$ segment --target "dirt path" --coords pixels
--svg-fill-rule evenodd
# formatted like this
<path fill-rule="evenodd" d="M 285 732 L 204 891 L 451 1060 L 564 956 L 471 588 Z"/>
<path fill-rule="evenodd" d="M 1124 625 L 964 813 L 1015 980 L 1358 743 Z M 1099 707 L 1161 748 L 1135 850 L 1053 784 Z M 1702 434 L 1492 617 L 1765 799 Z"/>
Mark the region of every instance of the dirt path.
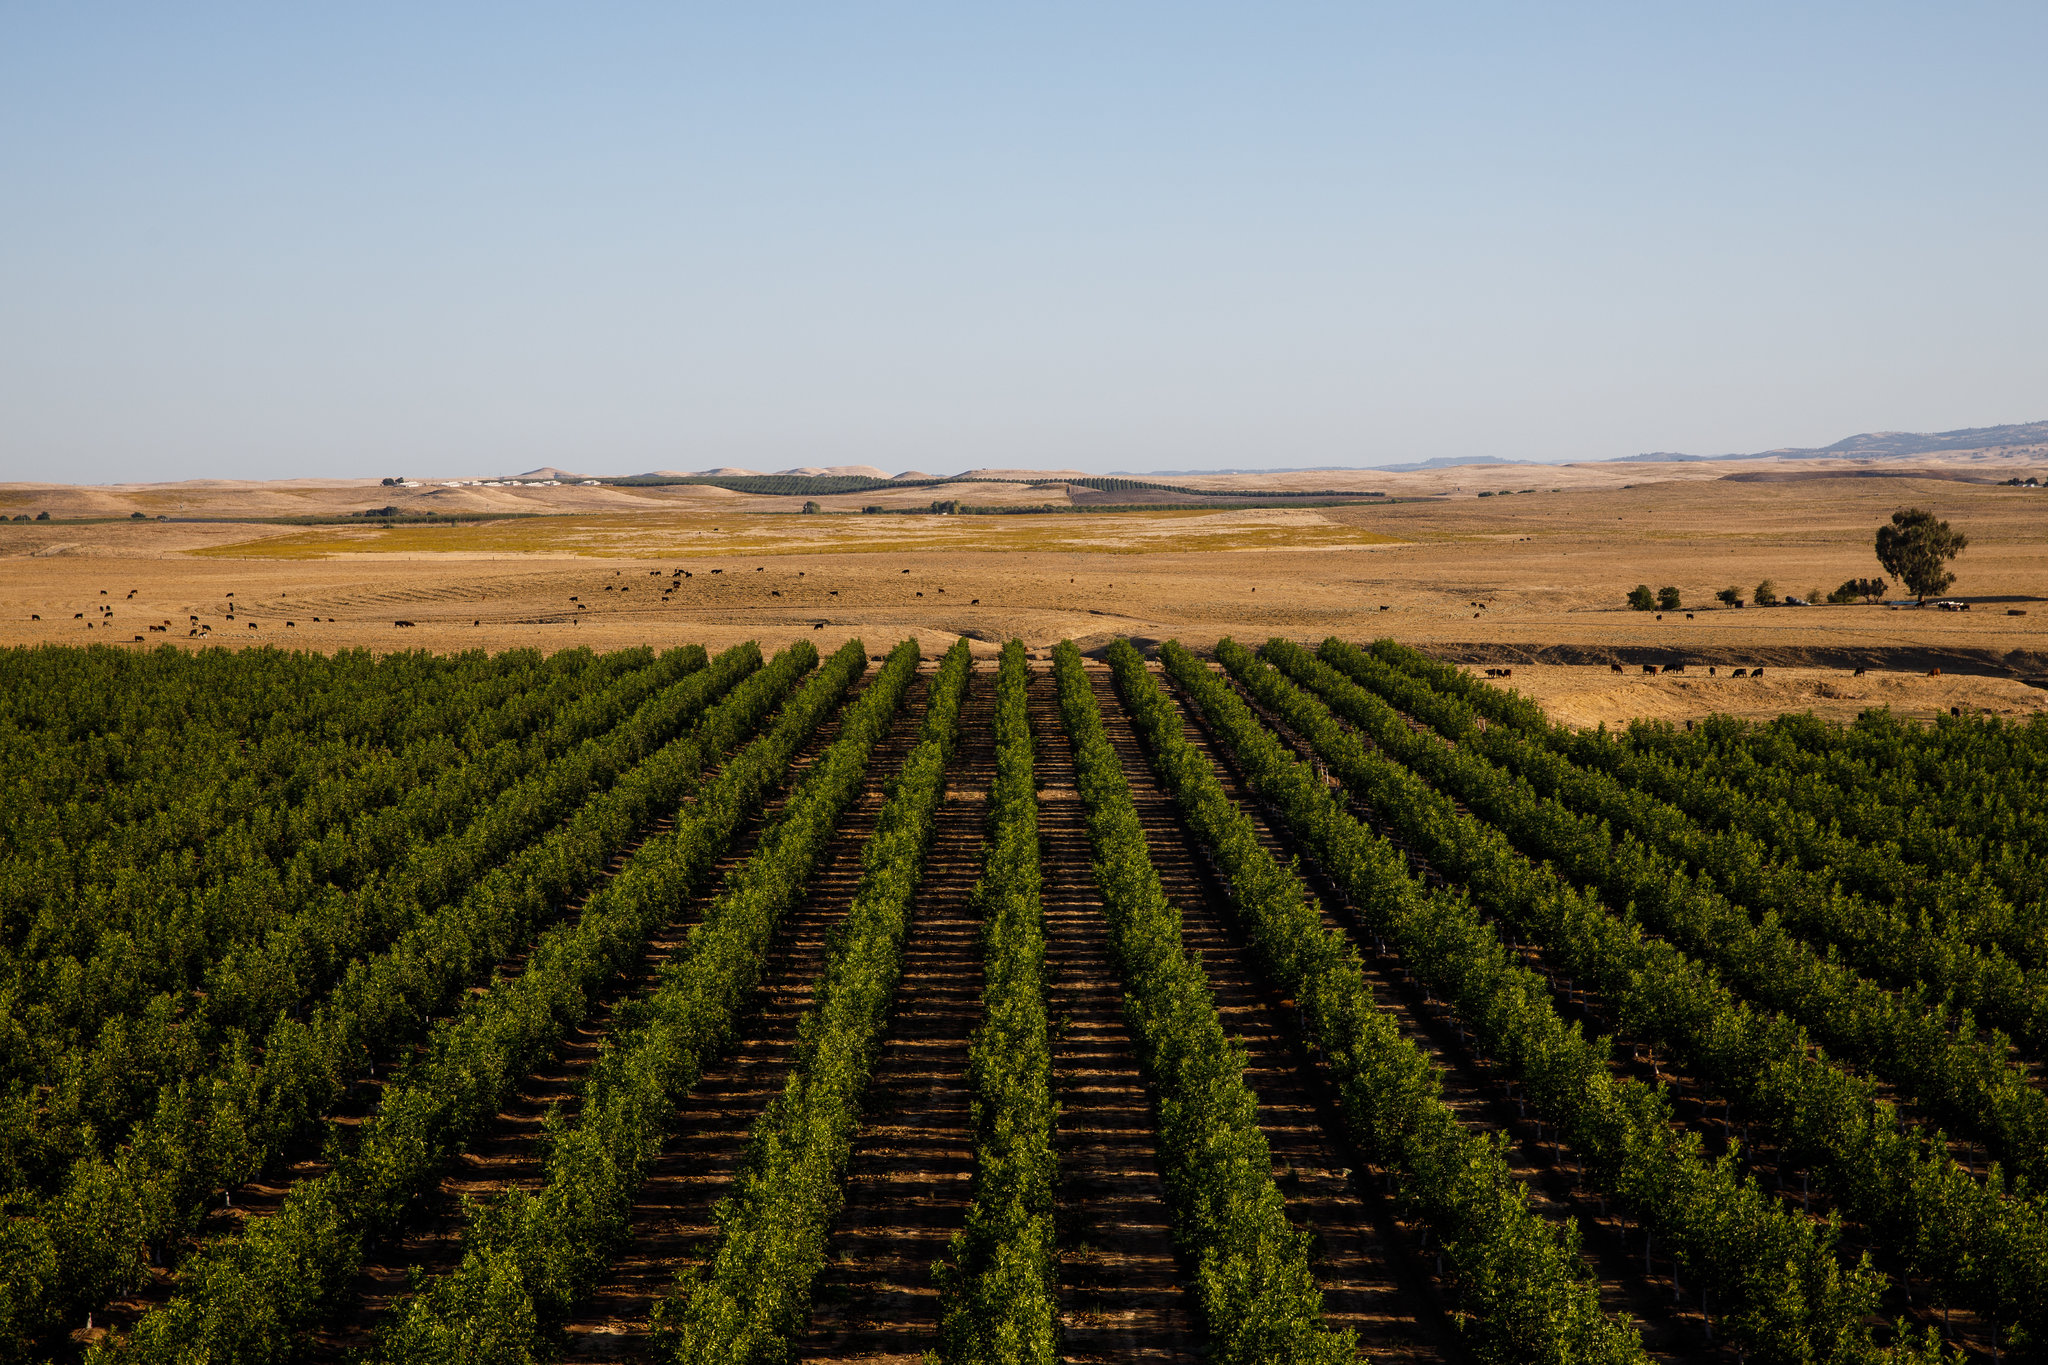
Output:
<path fill-rule="evenodd" d="M 1654 1354 L 1689 1359 L 1736 1359 L 1738 1354 L 1722 1335 L 1709 1346 L 1697 1291 L 1674 1294 L 1671 1262 L 1659 1253 L 1645 1263 L 1642 1231 L 1618 1206 L 1578 1180 L 1572 1147 L 1558 1142 L 1552 1129 L 1526 1114 L 1513 1086 L 1472 1045 L 1453 1012 L 1409 976 L 1397 953 L 1382 949 L 1373 935 L 1359 930 L 1347 914 L 1339 918 L 1359 944 L 1380 1004 L 1403 1019 L 1404 1029 L 1446 1068 L 1446 1099 L 1458 1106 L 1469 1091 L 1484 1105 L 1490 1123 L 1517 1138 L 1513 1168 L 1530 1185 L 1536 1208 L 1553 1218 L 1575 1217 L 1584 1235 L 1583 1250 L 1601 1282 L 1605 1306 L 1635 1315 Z M 1560 1015 L 1580 1023 L 1590 1034 L 1614 1038 L 1613 1071 L 1619 1077 L 1671 1087 L 1674 1121 L 1699 1135 L 1709 1158 L 1726 1153 L 1729 1136 L 1755 1136 L 1749 1151 L 1767 1190 L 1778 1191 L 1789 1206 L 1821 1216 L 1827 1208 L 1817 1191 L 1810 1201 L 1802 1196 L 1802 1172 L 1793 1168 L 1778 1176 L 1777 1148 L 1762 1129 L 1750 1135 L 1737 1115 L 1733 1134 L 1726 1122 L 1732 1111 L 1711 1089 L 1679 1071 L 1650 1045 L 1616 1034 L 1613 1011 L 1597 990 L 1559 974 L 1538 946 L 1520 943 L 1513 931 L 1486 916 L 1527 967 L 1545 977 Z M 1405 853 L 1417 875 L 1434 886 L 1445 880 L 1375 809 L 1355 800 L 1352 812 Z M 1274 717 L 1261 712 L 1268 725 L 1301 756 L 1311 756 L 1309 746 Z M 1323 885 L 1326 906 L 1341 906 L 1343 899 L 1303 854 L 1304 869 Z M 1226 775 L 1226 788 L 1244 800 L 1233 775 Z M 1339 723 L 1370 747 L 1371 740 L 1340 719 Z M 1247 805 L 1265 833 L 1262 809 Z M 1294 849 L 1287 835 L 1275 830 L 1284 848 Z M 1194 717 L 1199 711 L 1183 699 L 1183 712 Z M 1238 689 L 1240 698 L 1258 712 L 1256 703 Z M 1402 717 L 1412 727 L 1428 733 L 1414 718 Z"/>
<path fill-rule="evenodd" d="M 785 1085 L 800 1020 L 823 962 L 826 935 L 843 919 L 861 875 L 861 854 L 883 802 L 883 789 L 916 742 L 930 675 L 920 674 L 889 732 L 874 747 L 862 793 L 842 818 L 804 901 L 784 919 L 755 1002 L 737 1022 L 738 1045 L 711 1067 L 683 1102 L 674 1133 L 633 1201 L 630 1243 L 566 1324 L 564 1360 L 639 1359 L 647 1354 L 649 1313 L 683 1267 L 702 1261 L 714 1237 L 713 1206 L 726 1195 L 753 1122 Z"/>
<path fill-rule="evenodd" d="M 1060 720 L 1049 671 L 1032 678 L 1028 702 L 1037 748 L 1042 875 L 1055 1093 L 1061 1107 L 1056 1138 L 1060 1183 L 1057 1198 L 1060 1255 L 1059 1292 L 1065 1358 L 1076 1365 L 1193 1359 L 1205 1344 L 1196 1304 L 1183 1289 L 1184 1269 L 1176 1257 L 1156 1155 L 1153 1116 L 1122 1013 L 1122 995 L 1109 959 L 1107 928 L 1075 781 L 1073 752 Z"/>
<path fill-rule="evenodd" d="M 1442 1361 L 1457 1356 L 1439 1303 L 1409 1254 L 1389 1204 L 1378 1189 L 1352 1176 L 1366 1164 L 1344 1143 L 1332 1096 L 1301 1048 L 1298 1033 L 1281 1002 L 1260 983 L 1237 925 L 1227 917 L 1226 894 L 1203 848 L 1183 823 L 1170 795 L 1157 780 L 1108 674 L 1090 671 L 1107 736 L 1118 751 L 1156 868 L 1171 900 L 1181 910 L 1187 946 L 1199 951 L 1224 1028 L 1247 1052 L 1246 1080 L 1258 1097 L 1259 1115 L 1291 1221 L 1314 1228 L 1318 1236 L 1317 1278 L 1325 1293 L 1325 1316 L 1332 1326 L 1352 1330 L 1373 1360 Z"/>
<path fill-rule="evenodd" d="M 323 1130 L 296 1145 L 296 1156 L 274 1172 L 229 1191 L 227 1205 L 213 1210 L 200 1224 L 194 1241 L 239 1234 L 249 1223 L 275 1215 L 296 1185 L 324 1174 L 330 1167 L 317 1150 L 326 1137 Z M 68 1342 L 74 1352 L 104 1337 L 108 1328 L 125 1333 L 146 1313 L 164 1305 L 177 1293 L 178 1279 L 169 1269 L 155 1268 L 148 1283 L 99 1310 L 94 1332 L 72 1332 Z M 674 829 L 674 818 L 660 815 L 621 846 L 593 884 L 563 908 L 541 933 L 573 917 L 602 886 L 618 873 L 647 841 Z M 387 1074 L 368 1073 L 357 1077 L 328 1122 L 344 1131 L 360 1126 L 375 1114 L 387 1081 Z M 405 1260 L 384 1266 L 373 1250 L 358 1289 L 365 1307 L 382 1305 L 386 1291 L 376 1286 L 383 1282 L 403 1284 Z M 793 762 L 793 773 L 808 765 L 837 732 L 837 715 L 827 719 Z M 353 1339 L 363 1312 L 359 1308 L 333 1329 L 333 1340 Z M 496 974 L 510 979 L 525 968 L 524 951 L 498 964 Z M 750 848 L 760 823 L 758 818 L 743 830 L 739 846 Z M 330 1347 L 330 1335 L 324 1332 L 313 1337 L 315 1357 Z M 666 953 L 669 935 L 649 946 L 649 954 Z M 867 686 L 865 676 L 850 687 L 847 702 Z M 732 857 L 719 864 L 719 877 Z M 707 781 L 716 774 L 715 767 L 704 775 Z"/>
<path fill-rule="evenodd" d="M 680 905 L 678 916 L 653 936 L 634 970 L 617 984 L 583 1025 L 561 1043 L 552 1062 L 524 1079 L 513 1102 L 490 1123 L 418 1206 L 401 1236 L 373 1249 L 357 1282 L 357 1309 L 314 1340 L 311 1359 L 338 1360 L 370 1346 L 386 1309 L 404 1290 L 414 1266 L 431 1276 L 452 1269 L 461 1256 L 462 1197 L 484 1197 L 513 1185 L 535 1189 L 541 1174 L 536 1145 L 548 1105 L 575 1102 L 574 1091 L 595 1059 L 619 1002 L 649 988 L 660 965 L 681 942 L 724 877 L 751 855 L 762 830 L 800 778 L 836 739 L 845 710 L 872 679 L 872 672 L 856 682 L 841 705 L 800 748 L 784 784 L 747 823 L 717 865 L 703 893 Z M 612 863 L 613 875 L 628 862 L 624 855 Z"/>
<path fill-rule="evenodd" d="M 904 971 L 846 1176 L 846 1202 L 828 1247 L 829 1264 L 818 1281 L 811 1330 L 797 1348 L 804 1361 L 916 1362 L 938 1343 L 940 1304 L 931 1268 L 946 1256 L 951 1236 L 964 1225 L 973 1168 L 973 1138 L 966 1068 L 970 1033 L 981 1021 L 982 960 L 980 920 L 971 895 L 982 870 L 983 827 L 995 761 L 993 726 L 994 672 L 972 674 L 963 712 L 963 728 L 913 908 Z"/>

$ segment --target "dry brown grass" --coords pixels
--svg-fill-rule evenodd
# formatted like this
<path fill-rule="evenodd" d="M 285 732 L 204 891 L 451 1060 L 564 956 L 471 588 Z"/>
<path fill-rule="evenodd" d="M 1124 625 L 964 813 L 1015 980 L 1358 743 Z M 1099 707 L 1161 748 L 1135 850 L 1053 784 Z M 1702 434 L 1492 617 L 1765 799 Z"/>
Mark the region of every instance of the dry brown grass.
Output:
<path fill-rule="evenodd" d="M 1924 713 L 1965 705 L 2018 714 L 2048 703 L 2012 676 L 2048 673 L 2048 493 L 1933 479 L 1846 479 L 1770 485 L 1701 478 L 1699 468 L 1593 467 L 1608 486 L 1575 487 L 1559 472 L 1559 491 L 1377 507 L 957 518 L 764 515 L 772 501 L 699 491 L 545 519 L 447 526 L 286 528 L 227 523 L 10 524 L 0 528 L 0 643 L 188 644 L 193 614 L 212 627 L 207 643 L 337 648 L 501 648 L 806 638 L 826 646 L 857 633 L 876 643 L 912 633 L 939 649 L 961 634 L 982 642 L 1180 638 L 1199 648 L 1221 638 L 1392 636 L 1455 656 L 1517 663 L 1516 679 L 1559 715 L 1580 722 L 1734 709 L 1752 715 L 1812 705 L 1842 715 L 1881 702 Z M 1903 504 L 1927 506 L 1969 531 L 1974 545 L 1959 562 L 1956 593 L 2014 599 L 1955 614 L 1856 606 L 1642 615 L 1620 607 L 1627 587 L 1675 585 L 1696 605 L 1727 584 L 1747 590 L 1765 576 L 1792 594 L 1879 572 L 1869 549 L 1876 524 Z M 176 486 L 167 494 L 223 512 L 364 498 L 361 486 Z M 1769 662 L 1765 683 L 1740 690 L 1694 676 L 1642 678 L 1636 659 Z M 1892 663 L 1886 688 L 1825 667 L 1851 657 Z M 106 502 L 106 490 L 57 490 L 34 498 Z M 478 490 L 514 494 L 622 495 L 621 490 Z M 666 601 L 659 592 L 678 566 L 694 574 Z M 1611 675 L 1605 657 L 1630 659 L 1631 675 Z M 114 605 L 112 629 L 98 621 L 98 604 Z"/>

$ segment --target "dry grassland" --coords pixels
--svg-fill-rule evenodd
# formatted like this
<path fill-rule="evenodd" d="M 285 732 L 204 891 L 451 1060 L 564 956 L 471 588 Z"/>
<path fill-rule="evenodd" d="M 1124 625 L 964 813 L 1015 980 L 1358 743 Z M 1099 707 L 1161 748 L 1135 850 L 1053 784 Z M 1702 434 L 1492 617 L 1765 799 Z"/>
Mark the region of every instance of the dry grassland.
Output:
<path fill-rule="evenodd" d="M 1793 482 L 1728 482 L 1715 466 L 1601 466 L 1342 475 L 1395 493 L 1444 492 L 1442 501 L 1333 508 L 953 517 L 792 514 L 798 503 L 700 489 L 458 489 L 467 510 L 554 511 L 545 518 L 431 526 L 294 527 L 194 521 L 0 525 L 0 643 L 267 644 L 322 649 L 574 647 L 809 638 L 825 647 L 857 633 L 876 645 L 913 633 L 937 650 L 962 634 L 990 648 L 1013 634 L 1040 648 L 1066 636 L 1097 646 L 1120 634 L 1147 640 L 1390 635 L 1453 658 L 1515 666 L 1514 683 L 1572 723 L 1808 708 L 1843 716 L 1876 704 L 1924 715 L 1957 707 L 2015 715 L 2048 710 L 2048 692 L 2018 679 L 2048 676 L 2048 493 L 1940 478 L 1825 477 Z M 1863 606 L 1706 611 L 1715 590 L 1770 578 L 1793 595 L 1879 572 L 1869 548 L 1875 527 L 1901 505 L 1927 506 L 1971 534 L 1954 592 L 1981 599 L 1969 614 Z M 374 483 L 0 488 L 0 510 L 107 515 L 177 502 L 177 515 L 256 515 L 355 508 L 394 500 Z M 1619 605 L 1635 583 L 1678 586 L 1694 611 L 1655 618 Z M 1025 484 L 916 490 L 910 504 L 1007 488 L 1048 500 Z M 1720 675 L 1642 676 L 1642 662 L 1720 664 Z M 1726 677 L 1732 666 L 1768 665 L 1763 681 Z M 882 500 L 870 494 L 821 500 L 829 506 Z M 1539 491 L 1477 499 L 1480 487 Z"/>

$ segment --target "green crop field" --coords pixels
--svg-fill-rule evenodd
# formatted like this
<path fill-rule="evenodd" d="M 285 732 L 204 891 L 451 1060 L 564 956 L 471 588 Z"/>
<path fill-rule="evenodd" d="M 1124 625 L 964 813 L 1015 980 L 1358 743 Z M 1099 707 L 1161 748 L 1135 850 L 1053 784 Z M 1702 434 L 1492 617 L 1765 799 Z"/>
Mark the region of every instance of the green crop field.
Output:
<path fill-rule="evenodd" d="M 1530 700 L 1397 644 L 1327 642 L 1051 652 L 841 648 L 382 654 L 32 648 L 0 652 L 0 1361 L 248 1362 L 807 1361 L 1926 1361 L 2042 1357 L 2048 1342 L 2048 725 L 1983 718 L 1707 721 L 1584 731 L 1555 725 Z"/>

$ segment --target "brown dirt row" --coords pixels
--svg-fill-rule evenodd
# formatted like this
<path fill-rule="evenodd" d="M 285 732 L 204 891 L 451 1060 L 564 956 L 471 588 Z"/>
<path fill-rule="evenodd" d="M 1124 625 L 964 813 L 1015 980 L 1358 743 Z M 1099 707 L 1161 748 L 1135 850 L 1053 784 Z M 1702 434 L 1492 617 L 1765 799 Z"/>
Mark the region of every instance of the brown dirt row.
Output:
<path fill-rule="evenodd" d="M 480 1198 L 513 1186 L 536 1188 L 540 1172 L 535 1145 L 548 1105 L 575 1102 L 575 1089 L 594 1061 L 621 1002 L 649 988 L 661 963 L 681 942 L 727 875 L 751 856 L 762 832 L 803 775 L 837 737 L 846 707 L 872 681 L 872 672 L 856 682 L 839 711 L 826 719 L 799 751 L 783 784 L 748 822 L 716 866 L 703 892 L 686 900 L 675 918 L 652 938 L 634 970 L 623 975 L 589 1019 L 560 1044 L 553 1060 L 523 1081 L 512 1103 L 482 1132 L 428 1196 L 422 1198 L 401 1234 L 373 1250 L 357 1283 L 357 1308 L 315 1341 L 314 1358 L 339 1360 L 370 1345 L 384 1312 L 405 1289 L 408 1275 L 415 1267 L 430 1275 L 452 1269 L 461 1256 L 462 1197 Z"/>
<path fill-rule="evenodd" d="M 1159 1170 L 1151 1105 L 1122 1009 L 1122 993 L 1110 961 L 1106 922 L 1077 788 L 1073 752 L 1060 719 L 1049 670 L 1032 676 L 1028 699 L 1036 752 L 1048 984 L 1057 1120 L 1059 1293 L 1063 1355 L 1076 1365 L 1184 1360 L 1199 1356 L 1205 1340 L 1167 1220 L 1164 1183 Z"/>
<path fill-rule="evenodd" d="M 682 1103 L 675 1130 L 632 1202 L 629 1243 L 564 1326 L 566 1359 L 617 1359 L 641 1356 L 648 1346 L 647 1326 L 654 1303 L 671 1288 L 677 1271 L 702 1259 L 713 1235 L 712 1207 L 726 1192 L 754 1120 L 782 1088 L 793 1053 L 796 1029 L 823 961 L 825 937 L 844 915 L 860 876 L 860 854 L 882 803 L 883 787 L 915 742 L 925 681 L 921 676 L 887 734 L 875 746 L 861 795 L 843 817 L 802 902 L 788 914 L 769 955 L 762 986 L 735 1029 L 740 1042 L 706 1072 Z M 716 892 L 700 897 L 693 918 Z M 830 739 L 814 749 L 821 756 Z"/>
<path fill-rule="evenodd" d="M 1171 796 L 1157 779 L 1108 673 L 1089 671 L 1108 739 L 1118 751 L 1154 865 L 1170 900 L 1181 911 L 1183 941 L 1201 955 L 1211 994 L 1228 1034 L 1246 1050 L 1245 1079 L 1258 1098 L 1259 1117 L 1291 1220 L 1317 1231 L 1317 1279 L 1324 1292 L 1326 1321 L 1354 1332 L 1371 1358 L 1395 1361 L 1441 1361 L 1455 1358 L 1454 1334 L 1416 1256 L 1416 1229 L 1402 1229 L 1382 1191 L 1356 1175 L 1366 1165 L 1342 1138 L 1334 1106 L 1281 1001 L 1262 985 L 1250 964 L 1248 948 L 1227 911 L 1228 897 L 1205 851 L 1183 822 Z"/>
<path fill-rule="evenodd" d="M 1768 1127 L 1751 1125 L 1717 1090 L 1658 1054 L 1655 1044 L 1622 1031 L 1617 1010 L 1598 989 L 1573 980 L 1550 963 L 1543 947 L 1518 942 L 1515 933 L 1485 914 L 1525 964 L 1548 982 L 1558 1013 L 1615 1044 L 1611 1068 L 1617 1076 L 1669 1088 L 1676 1125 L 1697 1135 L 1709 1157 L 1723 1156 L 1738 1135 L 1759 1183 L 1787 1206 L 1815 1219 L 1840 1214 L 1833 1200 L 1812 1184 L 1810 1170 L 1786 1157 Z M 1992 1344 L 1987 1326 L 1965 1309 L 1944 1317 L 1930 1307 L 1929 1280 L 1904 1276 L 1895 1250 L 1857 1222 L 1845 1222 L 1844 1249 L 1852 1256 L 1868 1252 L 1882 1269 L 1911 1291 L 1910 1304 L 1893 1297 L 1885 1309 L 1923 1326 L 1942 1324 L 1950 1342 L 1989 1359 Z M 1577 1187 L 1572 1150 L 1538 1121 L 1521 1122 L 1526 1142 L 1550 1147 L 1552 1167 L 1570 1180 L 1569 1201 L 1592 1249 L 1603 1238 L 1621 1254 L 1632 1256 L 1642 1276 L 1642 1234 L 1623 1213 L 1594 1192 Z M 1404 853 L 1418 877 L 1435 886 L 1448 884 L 1378 811 L 1354 795 L 1353 812 Z M 1471 1048 L 1453 1011 L 1423 992 L 1424 1011 L 1439 1019 L 1453 1051 L 1483 1070 L 1492 1065 Z M 1239 689 L 1239 696 L 1303 757 L 1313 760 L 1313 748 Z M 1984 1157 L 1971 1144 L 1950 1140 L 1951 1154 L 1981 1171 Z M 1880 1095 L 1897 1105 L 1908 1122 L 1917 1122 L 1915 1103 L 1886 1085 Z M 1369 747 L 1373 741 L 1340 717 L 1338 722 Z M 1402 719 L 1417 733 L 1433 733 L 1421 722 L 1403 714 Z M 1378 946 L 1369 934 L 1361 944 L 1370 959 Z M 1699 1330 L 1697 1299 L 1687 1315 Z M 1453 799 L 1457 811 L 1471 816 L 1469 809 Z"/>
<path fill-rule="evenodd" d="M 903 972 L 847 1169 L 844 1206 L 828 1246 L 828 1265 L 817 1282 L 811 1326 L 796 1350 L 803 1361 L 917 1362 L 938 1342 L 940 1306 L 932 1269 L 947 1256 L 951 1236 L 964 1226 L 973 1169 L 971 1098 L 966 1073 L 970 1035 L 981 1020 L 982 963 L 981 923 L 973 895 L 983 864 L 983 826 L 996 762 L 993 727 L 994 672 L 973 673 L 963 709 L 962 732 L 912 908 Z"/>
<path fill-rule="evenodd" d="M 197 1250 L 202 1241 L 239 1234 L 249 1223 L 274 1215 L 297 1184 L 324 1174 L 330 1167 L 319 1152 L 324 1138 L 316 1134 L 296 1146 L 278 1169 L 228 1191 L 226 1204 L 211 1211 L 180 1250 L 183 1255 Z M 178 1277 L 173 1269 L 153 1268 L 148 1282 L 111 1303 L 95 1316 L 95 1328 L 71 1333 L 70 1346 L 75 1350 L 105 1338 L 110 1330 L 125 1334 L 143 1314 L 165 1304 L 177 1291 Z M 620 847 L 594 883 L 562 906 L 554 924 L 579 913 L 590 897 L 621 870 L 647 841 L 675 828 L 673 817 L 658 816 Z M 375 1068 L 358 1078 L 328 1121 L 345 1134 L 365 1123 L 378 1107 L 389 1073 L 378 1075 Z M 827 719 L 793 765 L 794 772 L 809 764 L 839 724 L 836 716 Z M 515 978 L 527 963 L 524 951 L 498 964 L 497 976 Z M 849 700 L 867 685 L 865 676 L 849 690 Z M 758 820 L 741 837 L 749 842 L 754 837 Z"/>

